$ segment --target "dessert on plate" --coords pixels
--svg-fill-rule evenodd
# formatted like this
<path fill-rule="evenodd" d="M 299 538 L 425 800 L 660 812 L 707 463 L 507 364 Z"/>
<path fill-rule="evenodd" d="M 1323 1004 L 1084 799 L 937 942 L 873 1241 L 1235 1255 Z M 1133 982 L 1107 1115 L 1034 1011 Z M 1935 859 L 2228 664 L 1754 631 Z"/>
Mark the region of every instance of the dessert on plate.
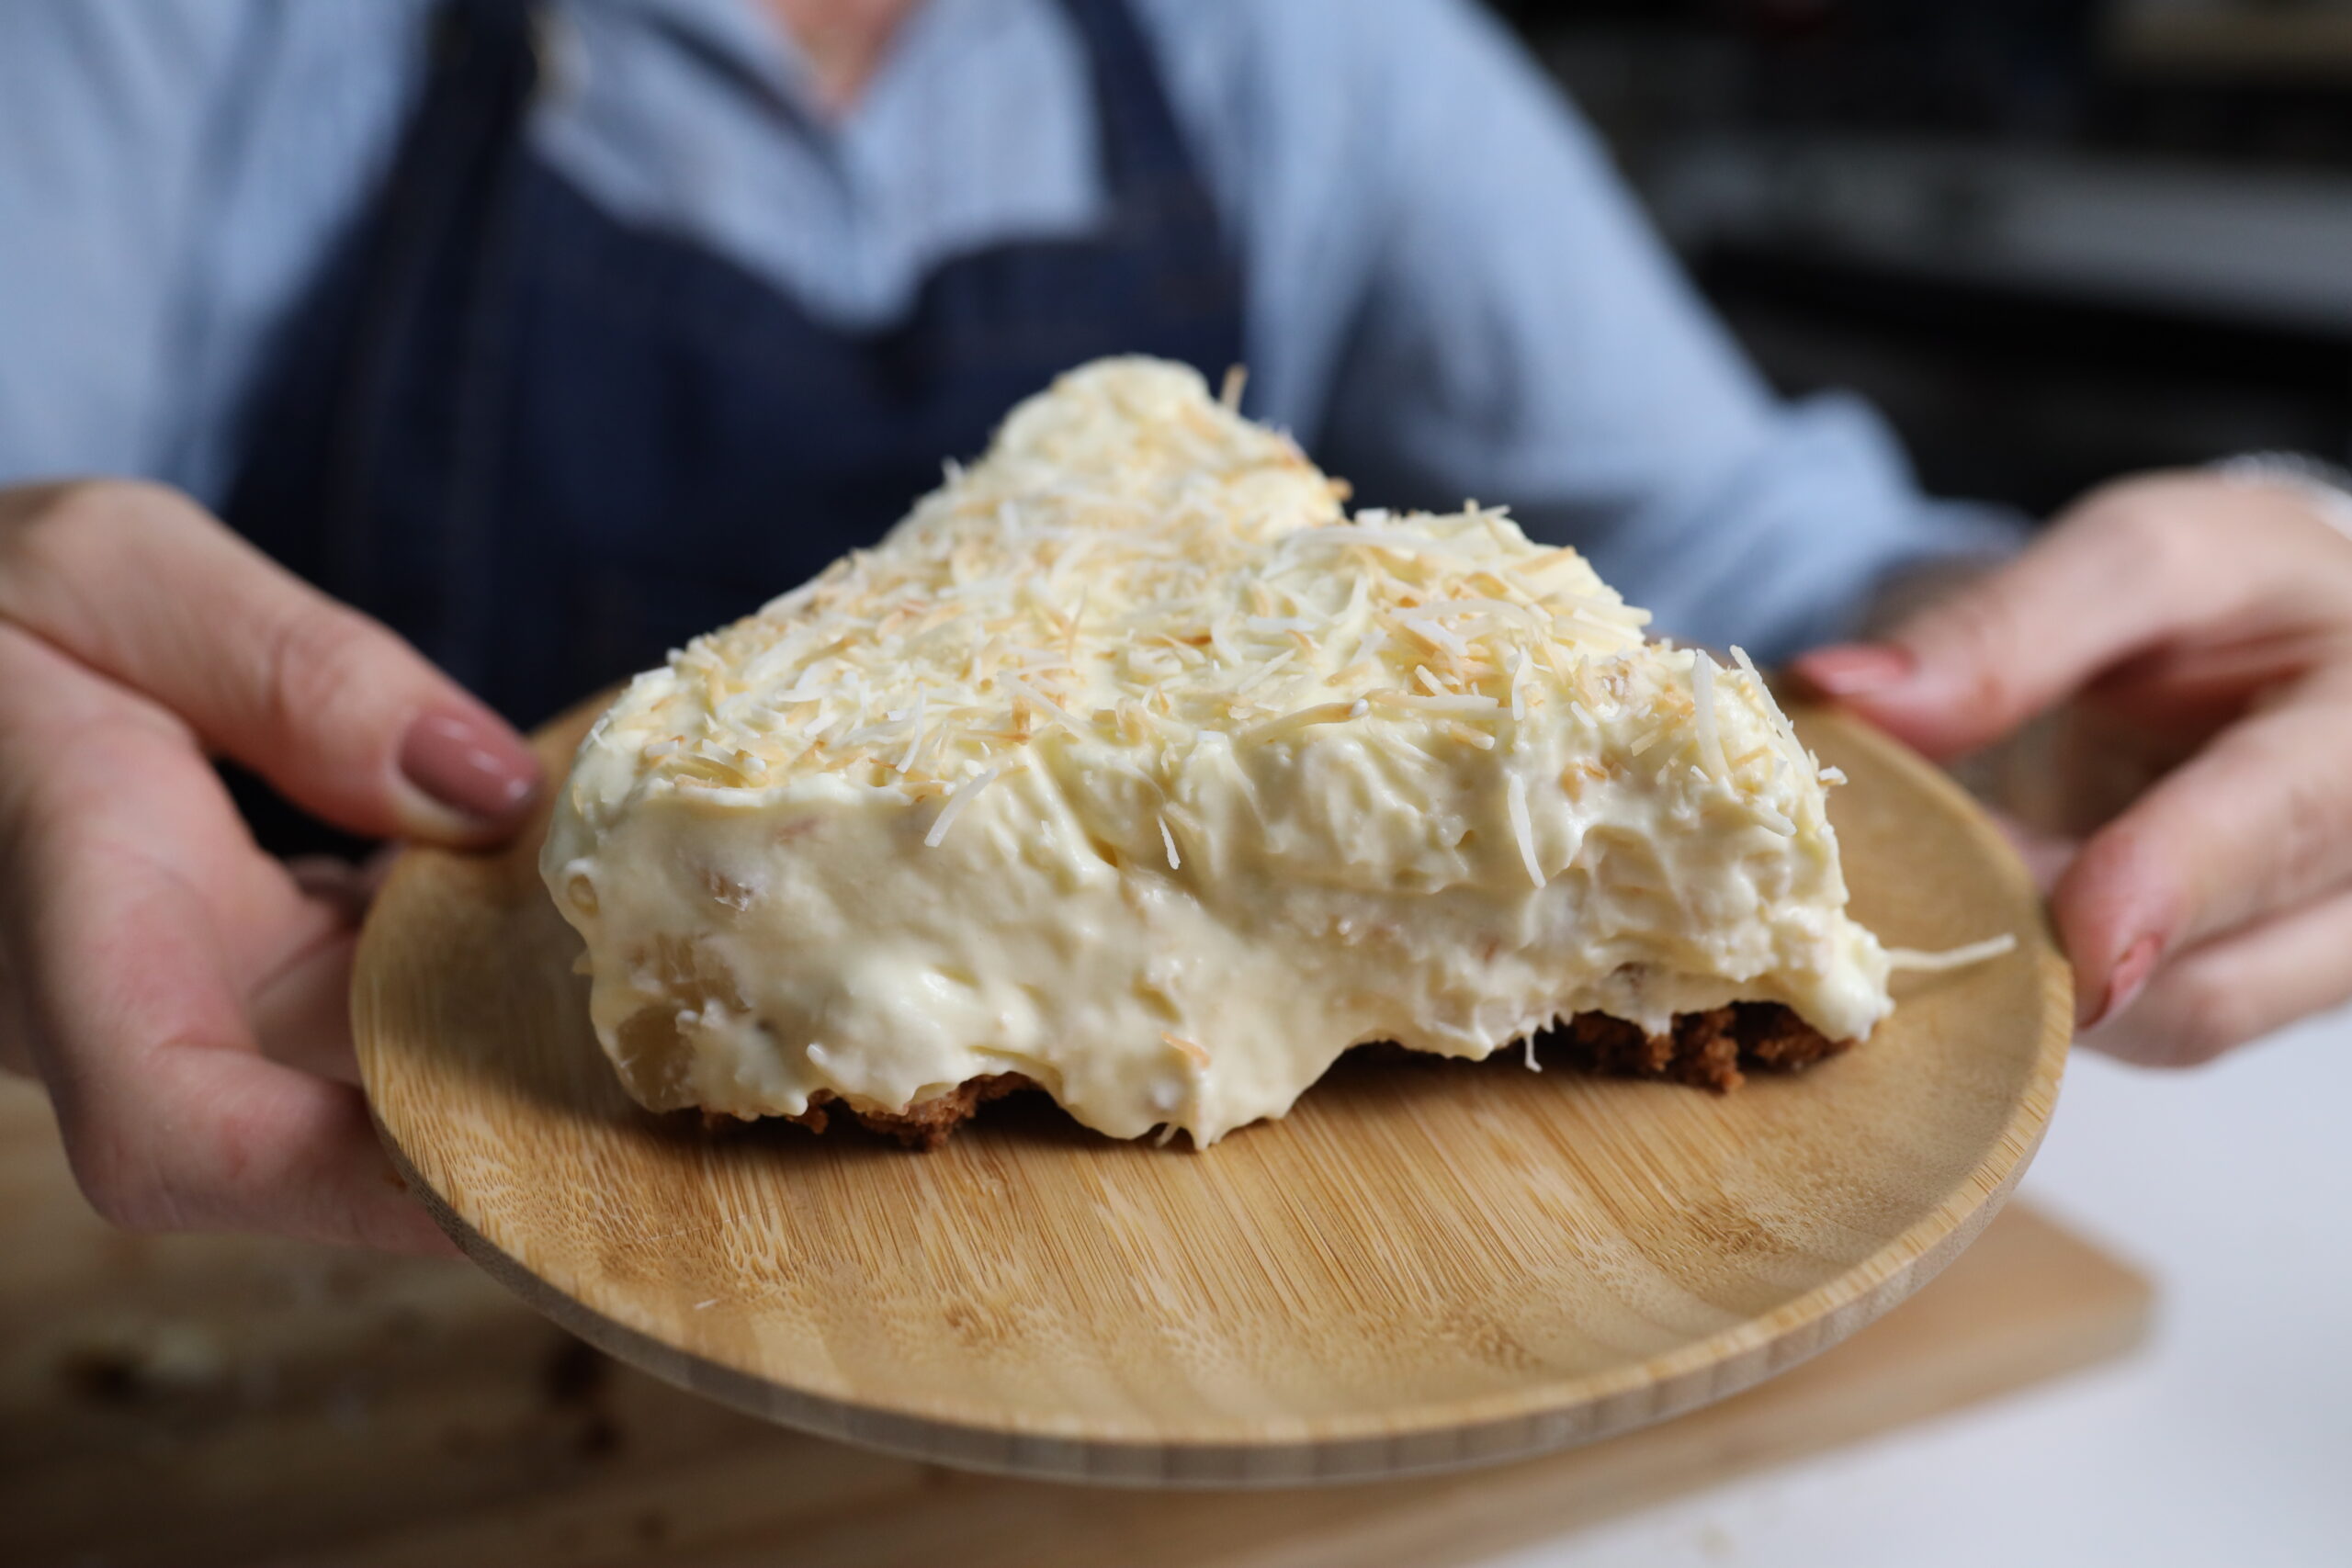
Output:
<path fill-rule="evenodd" d="M 1187 367 L 1130 358 L 1084 366 L 1012 412 L 982 460 L 956 470 L 880 542 L 636 679 L 590 732 L 556 804 L 540 866 L 555 902 L 585 940 L 594 1028 L 629 1092 L 647 1107 L 824 1122 L 829 1109 L 928 1144 L 1006 1088 L 1038 1086 L 1084 1124 L 1120 1139 L 1182 1130 L 1199 1145 L 1287 1110 L 1343 1051 L 1368 1041 L 1475 1059 L 1560 1022 L 1572 1055 L 1595 1066 L 1730 1087 L 1745 1065 L 1798 1066 L 1865 1037 L 1888 1010 L 1888 953 L 1850 918 L 1820 770 L 1746 658 L 1661 644 L 1576 551 L 1532 544 L 1500 508 L 1428 516 L 1361 512 L 1283 435 L 1243 420 Z"/>

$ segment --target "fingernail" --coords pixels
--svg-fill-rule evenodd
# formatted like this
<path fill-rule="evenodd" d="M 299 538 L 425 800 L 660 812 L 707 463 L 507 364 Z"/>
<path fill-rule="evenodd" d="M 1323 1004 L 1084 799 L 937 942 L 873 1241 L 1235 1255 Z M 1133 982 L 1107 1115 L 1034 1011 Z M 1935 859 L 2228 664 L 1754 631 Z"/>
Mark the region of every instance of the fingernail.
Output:
<path fill-rule="evenodd" d="M 493 828 L 507 825 L 528 804 L 537 789 L 541 774 L 535 756 L 518 738 L 488 716 L 454 708 L 429 711 L 413 721 L 402 741 L 398 767 L 410 784 L 435 805 L 463 819 L 469 827 Z"/>
<path fill-rule="evenodd" d="M 1916 659 L 1906 650 L 1884 644 L 1846 644 L 1817 649 L 1794 660 L 1791 672 L 1822 696 L 1838 698 L 1867 695 L 1902 682 L 1916 671 Z"/>
<path fill-rule="evenodd" d="M 2078 998 L 2078 1029 L 2086 1032 L 2129 1008 L 2146 987 L 2164 945 L 2159 938 L 2152 935 L 2142 937 L 2131 944 L 2110 970 L 2103 996 L 2098 998 Z"/>

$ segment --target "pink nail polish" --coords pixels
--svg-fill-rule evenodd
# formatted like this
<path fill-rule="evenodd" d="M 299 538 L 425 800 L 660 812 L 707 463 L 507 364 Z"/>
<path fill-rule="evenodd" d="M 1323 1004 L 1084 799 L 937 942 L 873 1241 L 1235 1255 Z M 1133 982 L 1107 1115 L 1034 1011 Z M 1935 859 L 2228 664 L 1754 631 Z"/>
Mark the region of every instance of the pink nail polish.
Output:
<path fill-rule="evenodd" d="M 2130 1007 L 2146 987 L 2163 948 L 2163 942 L 2152 934 L 2134 941 L 2111 968 L 2104 994 L 2095 1008 L 2086 1008 L 2078 1000 L 2079 1030 L 2087 1032 Z"/>
<path fill-rule="evenodd" d="M 540 777 L 537 760 L 526 745 L 495 719 L 459 708 L 433 709 L 413 721 L 403 739 L 397 764 L 410 784 L 442 807 L 485 827 L 503 826 L 515 817 L 536 794 Z"/>
<path fill-rule="evenodd" d="M 1916 671 L 1916 659 L 1906 650 L 1883 644 L 1847 644 L 1818 649 L 1795 660 L 1792 672 L 1823 696 L 1838 698 L 1867 695 L 1901 683 Z"/>

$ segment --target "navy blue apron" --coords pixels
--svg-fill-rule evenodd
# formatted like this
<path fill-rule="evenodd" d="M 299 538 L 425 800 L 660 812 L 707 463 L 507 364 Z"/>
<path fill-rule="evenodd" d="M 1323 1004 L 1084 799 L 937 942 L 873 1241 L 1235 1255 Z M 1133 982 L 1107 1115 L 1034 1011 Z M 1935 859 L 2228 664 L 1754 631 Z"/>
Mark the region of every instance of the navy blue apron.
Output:
<path fill-rule="evenodd" d="M 269 358 L 224 516 L 234 527 L 314 584 L 386 622 L 518 724 L 532 724 L 799 582 L 846 549 L 871 542 L 939 479 L 943 457 L 975 456 L 1010 405 L 1073 364 L 1130 351 L 1189 361 L 1214 379 L 1242 358 L 1242 285 L 1141 35 L 1122 0 L 1062 0 L 1091 62 L 1108 217 L 1080 239 L 1012 242 L 952 258 L 926 277 L 905 321 L 876 333 L 847 333 L 814 321 L 791 298 L 723 257 L 605 212 L 533 152 L 525 127 L 538 77 L 533 17 L 521 0 L 453 0 L 437 17 L 429 82 L 380 196 L 330 261 Z"/>

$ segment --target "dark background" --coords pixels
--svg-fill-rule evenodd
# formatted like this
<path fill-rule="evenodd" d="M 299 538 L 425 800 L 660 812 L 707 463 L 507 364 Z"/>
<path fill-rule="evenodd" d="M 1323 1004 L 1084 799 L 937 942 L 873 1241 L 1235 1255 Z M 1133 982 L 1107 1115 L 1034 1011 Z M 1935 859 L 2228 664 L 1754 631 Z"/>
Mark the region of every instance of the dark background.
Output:
<path fill-rule="evenodd" d="M 2111 474 L 2271 448 L 2352 456 L 2352 0 L 1497 0 L 1603 132 L 1706 291 L 1774 381 L 1792 392 L 1838 385 L 1862 391 L 1894 419 L 1929 487 L 2045 513 Z"/>

